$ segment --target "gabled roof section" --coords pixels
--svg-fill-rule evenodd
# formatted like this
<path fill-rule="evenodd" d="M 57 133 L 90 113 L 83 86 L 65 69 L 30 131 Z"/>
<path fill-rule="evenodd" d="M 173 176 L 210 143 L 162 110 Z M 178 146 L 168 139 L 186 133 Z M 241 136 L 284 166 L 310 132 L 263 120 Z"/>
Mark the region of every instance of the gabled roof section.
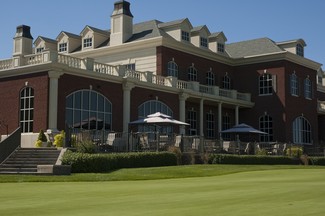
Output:
<path fill-rule="evenodd" d="M 56 44 L 58 42 L 56 40 L 41 36 L 38 36 L 36 40 L 35 39 L 34 44 L 37 44 L 39 40 L 46 41 L 44 42 Z"/>
<path fill-rule="evenodd" d="M 276 45 L 282 46 L 280 45 L 295 44 L 300 44 L 305 47 L 306 45 L 307 47 L 307 45 L 303 39 L 294 39 L 296 40 L 291 40 L 279 42 L 276 42 Z"/>
<path fill-rule="evenodd" d="M 205 31 L 209 36 L 211 34 L 209 30 L 206 25 L 201 25 L 203 26 L 198 26 L 191 29 L 191 33 L 195 33 L 193 34 L 198 33 L 200 33 L 198 32 Z"/>
<path fill-rule="evenodd" d="M 108 31 L 102 30 L 88 25 L 86 26 L 85 27 L 81 32 L 80 35 L 82 36 L 87 29 L 91 31 L 105 36 L 109 36 L 110 32 L 111 31 Z"/>
<path fill-rule="evenodd" d="M 227 39 L 224 33 L 223 32 L 222 30 L 221 32 L 217 32 L 213 33 L 209 36 L 209 40 L 212 41 L 216 40 L 218 38 L 222 37 L 225 42 L 227 41 Z"/>
<path fill-rule="evenodd" d="M 235 43 L 227 44 L 226 49 L 226 51 L 230 57 L 235 58 L 240 58 L 248 56 L 253 56 L 258 55 L 269 54 L 284 51 L 284 50 L 279 47 L 275 44 L 275 42 L 268 38 L 258 38 L 260 39 L 249 40 Z"/>
<path fill-rule="evenodd" d="M 173 27 L 178 26 L 184 23 L 186 23 L 190 26 L 191 30 L 193 27 L 188 18 L 184 18 L 182 19 L 169 22 L 161 23 L 158 25 L 158 28 L 169 28 Z"/>
<path fill-rule="evenodd" d="M 81 39 L 81 36 L 71 33 L 65 31 L 61 31 L 59 35 L 57 36 L 56 40 L 59 40 L 62 35 L 66 35 L 67 37 L 77 39 Z"/>

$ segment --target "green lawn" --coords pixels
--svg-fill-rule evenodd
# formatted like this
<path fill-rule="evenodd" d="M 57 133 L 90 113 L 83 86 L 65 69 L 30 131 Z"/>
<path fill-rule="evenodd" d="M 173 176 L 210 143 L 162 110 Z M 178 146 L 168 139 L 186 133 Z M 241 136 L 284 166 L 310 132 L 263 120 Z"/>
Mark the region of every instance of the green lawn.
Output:
<path fill-rule="evenodd" d="M 135 170 L 139 176 L 147 175 L 144 179 L 150 179 L 149 173 L 158 173 L 152 170 L 159 170 L 167 173 L 168 169 L 173 173 L 174 169 L 203 170 L 194 174 L 202 177 L 190 177 L 187 171 L 183 171 L 186 178 L 172 177 L 168 179 L 163 175 L 165 179 L 149 180 L 107 181 L 99 178 L 99 181 L 76 181 L 58 182 L 61 177 L 53 177 L 51 182 L 26 182 L 27 178 L 21 183 L 0 183 L 0 213 L 5 216 L 14 215 L 34 216 L 41 215 L 85 215 L 89 216 L 98 215 L 160 215 L 164 216 L 169 215 L 228 215 L 263 215 L 296 215 L 325 215 L 325 210 L 323 202 L 325 198 L 325 169 L 321 167 L 308 168 L 300 166 L 291 167 L 257 166 L 210 166 L 192 166 L 163 168 L 137 169 L 125 169 L 122 173 L 127 176 Z M 86 179 L 87 174 L 70 176 L 72 178 Z M 95 177 L 113 175 L 111 174 L 99 174 L 87 175 Z M 216 173 L 210 177 L 206 172 Z M 64 181 L 70 177 L 62 177 Z M 227 168 L 233 171 L 226 172 Z M 220 170 L 225 170 L 222 174 Z"/>

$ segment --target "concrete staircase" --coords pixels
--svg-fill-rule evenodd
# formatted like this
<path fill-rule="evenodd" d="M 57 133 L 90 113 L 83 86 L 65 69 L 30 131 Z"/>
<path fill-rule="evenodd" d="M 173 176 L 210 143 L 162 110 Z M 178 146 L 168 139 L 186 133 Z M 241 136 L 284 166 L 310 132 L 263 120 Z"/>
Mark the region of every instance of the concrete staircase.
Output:
<path fill-rule="evenodd" d="M 0 174 L 39 174 L 37 166 L 40 165 L 55 165 L 57 161 L 60 154 L 61 150 L 57 150 L 56 148 L 19 148 L 6 160 L 0 165 Z"/>

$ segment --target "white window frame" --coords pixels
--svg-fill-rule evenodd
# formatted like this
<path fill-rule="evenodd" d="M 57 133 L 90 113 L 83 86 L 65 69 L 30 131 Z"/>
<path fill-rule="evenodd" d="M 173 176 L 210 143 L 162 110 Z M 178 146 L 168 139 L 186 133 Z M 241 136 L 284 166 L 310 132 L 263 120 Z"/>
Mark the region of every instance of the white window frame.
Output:
<path fill-rule="evenodd" d="M 91 38 L 84 38 L 83 41 L 83 48 L 91 48 L 93 45 L 93 38 L 89 37 Z"/>
<path fill-rule="evenodd" d="M 271 116 L 269 115 L 264 115 L 259 118 L 259 125 L 260 131 L 267 133 L 268 134 L 264 134 L 260 135 L 260 142 L 272 142 L 273 140 L 273 120 Z"/>
<path fill-rule="evenodd" d="M 179 78 L 178 77 L 178 65 L 174 62 L 176 61 L 169 61 L 167 64 L 167 76 L 171 76 Z"/>
<path fill-rule="evenodd" d="M 223 78 L 222 83 L 222 88 L 225 89 L 230 90 L 231 88 L 231 81 L 230 77 L 226 74 Z"/>
<path fill-rule="evenodd" d="M 190 33 L 186 31 L 182 30 L 181 33 L 181 37 L 182 41 L 190 42 Z"/>
<path fill-rule="evenodd" d="M 215 77 L 213 72 L 212 71 L 208 71 L 206 77 L 206 84 L 209 86 L 214 86 L 215 84 Z"/>
<path fill-rule="evenodd" d="M 274 77 L 270 74 L 268 73 L 265 73 L 259 76 L 259 95 L 261 96 L 268 95 L 272 95 L 273 93 L 274 85 L 273 87 L 274 79 L 273 81 Z"/>
<path fill-rule="evenodd" d="M 311 80 L 307 77 L 304 81 L 304 95 L 306 99 L 312 99 L 312 84 Z"/>
<path fill-rule="evenodd" d="M 195 67 L 193 66 L 192 66 L 188 68 L 188 80 L 191 81 L 197 81 L 197 75 L 198 73 Z"/>
<path fill-rule="evenodd" d="M 297 44 L 296 47 L 296 54 L 299 56 L 304 57 L 304 49 L 302 45 L 301 44 Z"/>
<path fill-rule="evenodd" d="M 67 46 L 68 48 L 67 42 L 62 42 L 64 43 L 61 43 L 57 46 L 59 46 L 59 52 L 67 52 Z"/>
<path fill-rule="evenodd" d="M 206 48 L 208 48 L 208 42 L 207 38 L 203 37 L 200 37 L 200 46 Z"/>
<path fill-rule="evenodd" d="M 221 43 L 217 43 L 217 51 L 223 53 L 224 53 L 225 49 L 225 44 Z"/>
<path fill-rule="evenodd" d="M 193 110 L 188 110 L 187 116 L 189 127 L 189 135 L 197 135 L 197 113 L 196 111 L 192 109 Z"/>
<path fill-rule="evenodd" d="M 26 87 L 20 91 L 20 115 L 19 120 L 20 118 L 20 124 L 22 133 L 28 133 L 33 132 L 33 128 L 34 110 L 34 89 L 30 87 Z"/>
<path fill-rule="evenodd" d="M 293 129 L 293 143 L 298 144 L 312 144 L 312 131 L 311 126 L 309 122 L 305 117 L 301 116 L 299 116 L 294 120 L 292 125 Z"/>
<path fill-rule="evenodd" d="M 215 138 L 215 118 L 214 113 L 210 112 L 207 112 L 206 115 L 206 137 L 212 139 L 210 138 Z"/>
<path fill-rule="evenodd" d="M 299 84 L 297 75 L 294 73 L 290 75 L 290 91 L 292 96 L 299 96 Z"/>

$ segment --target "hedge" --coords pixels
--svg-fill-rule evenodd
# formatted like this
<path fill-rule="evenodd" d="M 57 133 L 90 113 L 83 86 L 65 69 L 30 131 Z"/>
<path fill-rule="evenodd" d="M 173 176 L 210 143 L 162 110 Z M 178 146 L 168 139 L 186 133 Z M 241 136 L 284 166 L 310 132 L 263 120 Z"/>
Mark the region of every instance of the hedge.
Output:
<path fill-rule="evenodd" d="M 291 157 L 283 156 L 273 156 L 253 155 L 240 155 L 220 154 L 215 154 L 214 156 L 213 154 L 209 160 L 210 161 L 214 164 L 236 164 L 257 165 L 285 165 L 296 164 L 300 164 L 300 159 Z"/>
<path fill-rule="evenodd" d="M 166 166 L 170 166 L 177 165 L 177 158 L 174 153 L 166 152 L 154 152 L 132 153 L 119 153 L 99 154 L 77 153 L 78 152 L 67 151 L 64 155 L 62 161 L 62 165 L 71 165 L 73 173 L 94 173 L 107 172 L 118 169 L 123 168 L 151 167 Z"/>
<path fill-rule="evenodd" d="M 313 156 L 315 157 L 309 157 L 308 160 L 309 158 L 309 163 L 310 165 L 314 165 L 325 166 L 325 157 L 317 157 Z"/>

